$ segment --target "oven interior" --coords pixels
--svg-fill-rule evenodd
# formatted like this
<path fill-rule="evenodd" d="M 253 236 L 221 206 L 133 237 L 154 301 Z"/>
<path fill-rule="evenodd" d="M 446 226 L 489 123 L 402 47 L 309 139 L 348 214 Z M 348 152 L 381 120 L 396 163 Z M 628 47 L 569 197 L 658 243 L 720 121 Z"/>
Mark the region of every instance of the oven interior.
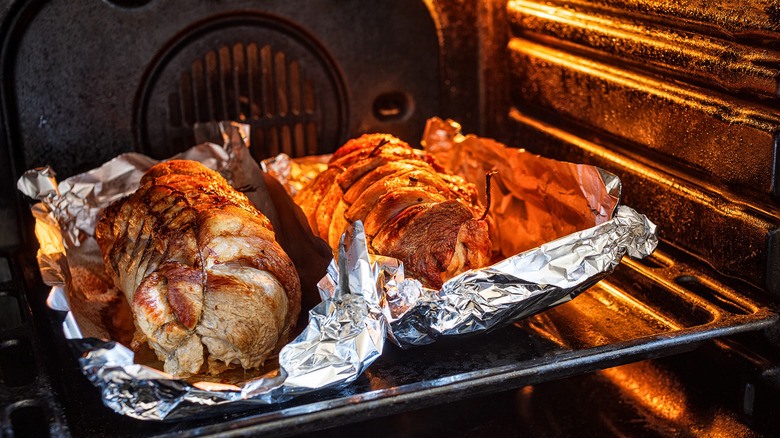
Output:
<path fill-rule="evenodd" d="M 112 0 L 73 2 L 4 1 L 1 56 L 2 182 L 0 249 L 0 397 L 3 433 L 12 436 L 190 435 L 232 433 L 290 435 L 385 418 L 429 408 L 440 415 L 453 400 L 525 400 L 537 409 L 545 389 L 553 396 L 590 381 L 637 381 L 663 357 L 675 364 L 687 385 L 711 386 L 695 370 L 717 364 L 738 382 L 730 393 L 741 421 L 760 432 L 777 426 L 778 356 L 777 302 L 779 298 L 777 157 L 780 12 L 769 2 L 713 2 L 681 6 L 653 0 L 377 1 L 368 6 L 358 1 L 289 2 Z M 276 406 L 243 405 L 194 413 L 192 419 L 173 424 L 140 422 L 111 413 L 87 381 L 61 335 L 62 315 L 45 307 L 46 289 L 37 270 L 30 204 L 14 187 L 24 170 L 49 164 L 61 179 L 95 167 L 123 152 L 137 151 L 162 159 L 193 145 L 196 123 L 234 119 L 250 125 L 252 153 L 258 160 L 283 152 L 294 157 L 331 152 L 347 139 L 368 132 L 389 132 L 414 144 L 432 116 L 457 120 L 464 130 L 556 159 L 596 165 L 618 175 L 623 183 L 622 202 L 647 215 L 657 225 L 661 244 L 652 257 L 639 261 L 625 259 L 615 273 L 569 303 L 480 337 L 450 340 L 407 351 L 391 349 L 355 383 Z M 546 416 L 523 413 L 528 422 L 547 422 Z M 724 387 L 728 379 L 711 377 Z"/>

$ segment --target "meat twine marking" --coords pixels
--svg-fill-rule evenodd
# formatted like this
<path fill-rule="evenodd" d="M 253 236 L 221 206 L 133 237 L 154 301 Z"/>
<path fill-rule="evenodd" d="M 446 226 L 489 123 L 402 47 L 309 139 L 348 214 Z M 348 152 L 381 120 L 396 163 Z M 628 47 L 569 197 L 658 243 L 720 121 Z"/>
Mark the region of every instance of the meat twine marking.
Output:
<path fill-rule="evenodd" d="M 481 217 L 477 221 L 484 221 L 486 218 L 489 212 L 491 204 L 491 184 L 492 176 L 498 172 L 497 170 L 493 170 L 486 173 L 485 177 L 486 181 L 486 205 L 485 210 Z"/>
<path fill-rule="evenodd" d="M 387 144 L 391 142 L 387 139 L 382 139 L 377 145 L 369 154 L 368 156 L 371 157 L 375 156 L 378 153 L 382 146 L 386 145 Z"/>

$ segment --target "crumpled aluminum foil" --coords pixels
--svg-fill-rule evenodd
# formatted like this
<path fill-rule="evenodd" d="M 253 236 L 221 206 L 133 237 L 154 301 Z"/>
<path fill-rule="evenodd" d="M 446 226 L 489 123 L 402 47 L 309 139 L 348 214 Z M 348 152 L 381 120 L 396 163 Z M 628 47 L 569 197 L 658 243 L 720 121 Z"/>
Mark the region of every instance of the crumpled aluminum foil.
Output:
<path fill-rule="evenodd" d="M 49 168 L 29 170 L 17 183 L 22 192 L 41 201 L 33 208 L 41 248 L 39 262 L 44 280 L 53 287 L 48 302 L 52 309 L 68 312 L 62 331 L 79 355 L 83 372 L 102 392 L 103 402 L 118 413 L 145 420 L 173 420 L 185 418 L 212 406 L 238 402 L 279 403 L 305 393 L 352 382 L 381 355 L 387 337 L 402 347 L 432 343 L 440 336 L 469 334 L 492 329 L 567 301 L 609 274 L 625 254 L 638 258 L 650 255 L 657 245 L 655 226 L 644 216 L 625 206 L 617 206 L 611 219 L 592 228 L 576 232 L 504 260 L 492 266 L 464 273 L 446 282 L 441 290 L 426 289 L 416 280 L 403 276 L 403 264 L 392 258 L 369 255 L 361 222 L 353 223 L 341 239 L 338 262 L 332 262 L 318 286 L 323 301 L 310 311 L 308 324 L 297 338 L 284 347 L 278 356 L 280 368 L 264 376 L 235 385 L 206 382 L 188 383 L 158 370 L 136 363 L 133 352 L 118 342 L 87 337 L 68 302 L 66 248 L 85 244 L 96 219 L 95 214 L 111 201 L 95 194 L 110 186 L 108 198 L 122 197 L 120 189 L 135 190 L 131 180 L 144 172 L 155 160 L 131 153 L 108 162 L 110 172 L 98 171 L 69 179 L 57 185 Z M 226 135 L 226 145 L 201 144 L 181 157 L 208 161 L 212 168 L 228 168 L 231 156 Z M 605 186 L 619 191 L 619 180 L 613 175 L 601 171 Z M 134 177 L 113 184 L 114 177 L 125 178 Z"/>

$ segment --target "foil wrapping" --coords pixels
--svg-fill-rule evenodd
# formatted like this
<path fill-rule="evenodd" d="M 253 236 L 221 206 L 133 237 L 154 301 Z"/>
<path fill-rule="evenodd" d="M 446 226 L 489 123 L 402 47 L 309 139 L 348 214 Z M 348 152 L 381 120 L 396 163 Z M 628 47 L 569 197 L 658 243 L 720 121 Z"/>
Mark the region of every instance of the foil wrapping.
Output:
<path fill-rule="evenodd" d="M 415 279 L 405 277 L 401 261 L 369 254 L 361 222 L 353 223 L 341 238 L 338 261 L 331 261 L 317 286 L 321 301 L 309 311 L 308 322 L 300 335 L 281 349 L 277 367 L 263 375 L 239 381 L 184 381 L 140 362 L 136 354 L 120 342 L 121 336 L 95 324 L 77 303 L 80 296 L 90 295 L 83 285 L 73 283 L 75 265 L 99 270 L 92 234 L 102 208 L 136 189 L 140 176 L 157 161 L 138 154 L 125 154 L 90 172 L 57 183 L 51 168 L 30 169 L 16 184 L 22 192 L 40 201 L 33 208 L 40 247 L 38 258 L 43 280 L 52 287 L 48 302 L 50 307 L 67 313 L 62 332 L 77 353 L 84 374 L 101 390 L 103 402 L 116 412 L 141 420 L 178 420 L 202 413 L 204 409 L 231 403 L 277 404 L 306 393 L 352 382 L 381 355 L 387 339 L 404 348 L 431 343 L 441 336 L 457 336 L 489 330 L 534 314 L 571 299 L 610 273 L 624 255 L 640 258 L 651 254 L 657 244 L 654 225 L 643 215 L 625 206 L 616 205 L 621 183 L 615 176 L 594 168 L 584 173 L 574 191 L 585 195 L 590 226 L 504 258 L 487 268 L 466 272 L 446 282 L 441 290 L 426 289 Z M 219 124 L 224 144 L 203 143 L 174 158 L 195 159 L 222 173 L 235 187 L 257 179 L 257 166 L 246 152 L 246 132 L 241 125 Z M 469 145 L 457 132 L 456 124 L 435 119 L 425 133 L 429 143 L 434 137 L 440 150 Z M 509 177 L 496 190 L 506 196 L 490 213 L 499 228 L 518 193 Z M 284 169 L 295 162 L 284 156 L 262 164 L 265 170 L 285 174 L 282 182 L 290 184 L 297 172 Z M 104 285 L 97 301 L 115 303 L 115 291 Z M 494 244 L 500 251 L 506 234 Z M 321 165 L 322 160 L 312 159 L 311 168 Z M 570 228 L 553 226 L 559 233 Z M 297 174 L 310 177 L 308 170 Z"/>

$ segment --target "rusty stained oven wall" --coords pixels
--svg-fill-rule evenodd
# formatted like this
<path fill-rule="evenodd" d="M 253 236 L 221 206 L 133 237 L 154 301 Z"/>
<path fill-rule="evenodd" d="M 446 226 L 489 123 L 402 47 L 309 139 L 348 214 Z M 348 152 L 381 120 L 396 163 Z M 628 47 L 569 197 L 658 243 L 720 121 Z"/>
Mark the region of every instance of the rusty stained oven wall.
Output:
<path fill-rule="evenodd" d="M 624 183 L 624 202 L 647 214 L 659 227 L 660 238 L 710 264 L 720 272 L 745 281 L 779 298 L 780 294 L 780 264 L 776 234 L 780 223 L 777 144 L 780 116 L 778 109 L 778 80 L 780 69 L 780 9 L 773 1 L 694 1 L 684 5 L 660 0 L 529 1 L 515 0 L 506 4 L 511 36 L 508 43 L 511 99 L 510 117 L 514 144 L 548 156 L 598 165 L 619 175 Z"/>

